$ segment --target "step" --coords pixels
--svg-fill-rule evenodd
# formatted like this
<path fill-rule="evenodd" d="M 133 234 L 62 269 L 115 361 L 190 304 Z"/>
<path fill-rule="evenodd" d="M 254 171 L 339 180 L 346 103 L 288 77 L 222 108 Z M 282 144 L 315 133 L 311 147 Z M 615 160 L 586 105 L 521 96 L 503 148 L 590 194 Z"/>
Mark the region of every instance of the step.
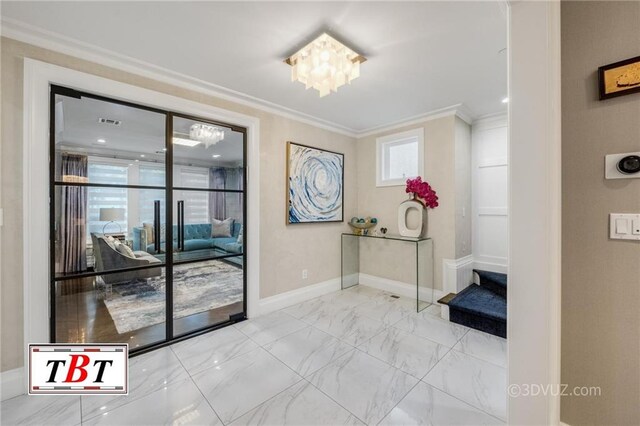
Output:
<path fill-rule="evenodd" d="M 478 275 L 479 279 L 479 285 L 488 289 L 501 296 L 506 298 L 507 292 L 507 275 L 505 274 L 488 271 L 478 270 L 474 269 L 473 272 Z"/>
<path fill-rule="evenodd" d="M 448 305 L 451 300 L 457 296 L 456 293 L 450 293 L 441 298 L 436 302 L 439 304 Z"/>
<path fill-rule="evenodd" d="M 472 284 L 461 292 L 448 303 L 449 309 L 449 319 L 453 322 L 501 337 L 506 338 L 506 323 L 507 319 L 506 304 L 506 299 L 486 288 Z"/>

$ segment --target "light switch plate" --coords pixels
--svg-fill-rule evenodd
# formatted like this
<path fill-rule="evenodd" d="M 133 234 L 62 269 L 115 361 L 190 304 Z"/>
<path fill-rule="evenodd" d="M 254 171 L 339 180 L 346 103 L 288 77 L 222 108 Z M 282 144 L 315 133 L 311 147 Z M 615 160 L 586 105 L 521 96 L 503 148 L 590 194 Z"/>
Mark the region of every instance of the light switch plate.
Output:
<path fill-rule="evenodd" d="M 610 239 L 635 240 L 640 240 L 640 214 L 610 214 Z"/>

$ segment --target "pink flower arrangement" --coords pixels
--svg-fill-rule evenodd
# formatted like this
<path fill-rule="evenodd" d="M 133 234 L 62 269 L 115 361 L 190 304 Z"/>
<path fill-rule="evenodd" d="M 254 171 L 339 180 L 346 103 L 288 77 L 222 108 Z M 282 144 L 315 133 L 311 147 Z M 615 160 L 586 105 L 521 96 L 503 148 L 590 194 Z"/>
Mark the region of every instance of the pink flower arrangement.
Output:
<path fill-rule="evenodd" d="M 439 206 L 437 194 L 436 193 L 429 184 L 428 182 L 423 182 L 421 177 L 419 176 L 413 179 L 408 179 L 406 183 L 406 193 L 412 193 L 423 201 L 425 208 L 429 208 L 433 209 Z"/>

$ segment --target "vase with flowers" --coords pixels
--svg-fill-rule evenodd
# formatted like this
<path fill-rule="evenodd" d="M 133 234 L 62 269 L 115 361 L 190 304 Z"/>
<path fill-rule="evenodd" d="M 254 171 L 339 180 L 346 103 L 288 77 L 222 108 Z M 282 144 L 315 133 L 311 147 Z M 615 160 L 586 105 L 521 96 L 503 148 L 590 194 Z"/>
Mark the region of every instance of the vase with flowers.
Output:
<path fill-rule="evenodd" d="M 427 210 L 438 207 L 438 196 L 428 182 L 422 181 L 422 177 L 407 180 L 405 192 L 410 194 L 410 198 L 399 205 L 398 211 L 398 228 L 401 236 L 417 238 L 423 236 L 427 228 Z M 414 227 L 409 227 L 407 221 L 408 214 L 412 210 L 418 211 L 419 223 Z"/>

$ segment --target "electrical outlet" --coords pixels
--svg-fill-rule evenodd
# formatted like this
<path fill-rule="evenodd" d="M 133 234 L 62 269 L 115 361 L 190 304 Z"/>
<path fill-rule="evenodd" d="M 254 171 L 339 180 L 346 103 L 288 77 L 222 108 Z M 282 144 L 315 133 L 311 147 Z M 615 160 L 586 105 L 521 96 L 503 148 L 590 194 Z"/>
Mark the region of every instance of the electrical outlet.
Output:
<path fill-rule="evenodd" d="M 303 269 L 302 272 L 302 279 L 307 279 L 308 277 L 308 271 L 307 269 Z"/>

